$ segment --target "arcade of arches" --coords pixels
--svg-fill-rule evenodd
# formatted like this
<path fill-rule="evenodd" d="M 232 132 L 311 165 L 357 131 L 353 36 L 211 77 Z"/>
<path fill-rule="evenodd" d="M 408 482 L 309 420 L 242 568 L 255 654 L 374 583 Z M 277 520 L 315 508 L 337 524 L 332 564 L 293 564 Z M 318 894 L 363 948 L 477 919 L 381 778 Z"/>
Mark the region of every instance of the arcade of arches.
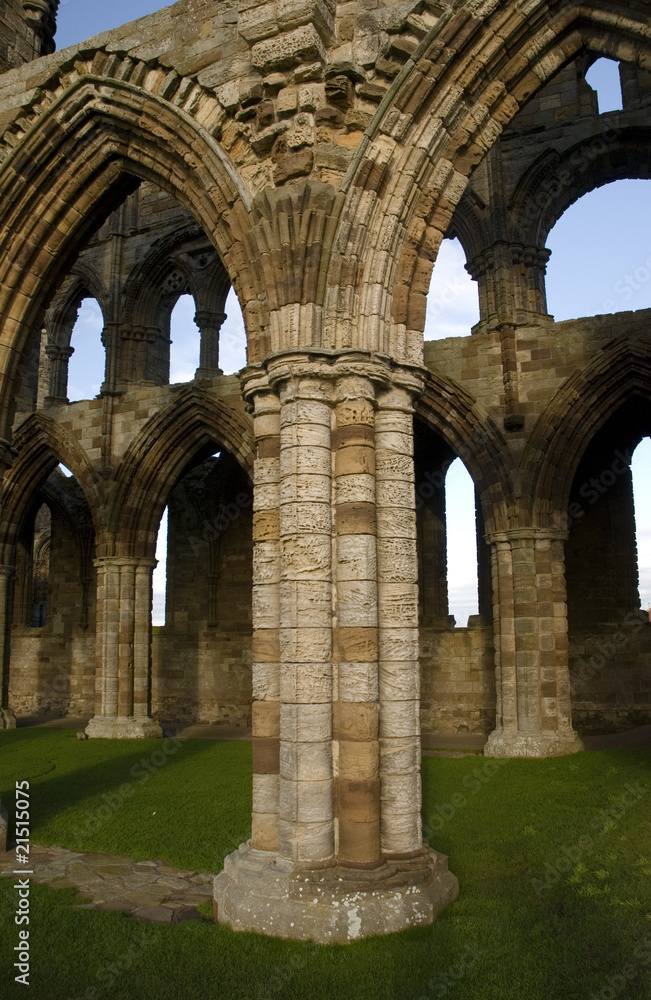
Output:
<path fill-rule="evenodd" d="M 555 322 L 545 303 L 546 236 L 568 206 L 601 183 L 649 176 L 651 124 L 651 22 L 645 2 L 518 0 L 240 3 L 187 0 L 59 54 L 51 51 L 56 0 L 35 4 L 5 0 L 0 28 L 22 23 L 17 42 L 0 49 L 0 456 L 4 473 L 0 535 L 2 724 L 12 727 L 16 715 L 87 716 L 89 737 L 159 736 L 161 719 L 253 726 L 253 839 L 228 858 L 214 886 L 218 920 L 270 934 L 340 941 L 433 920 L 458 892 L 445 858 L 421 840 L 420 734 L 487 733 L 486 755 L 545 756 L 579 752 L 582 733 L 651 723 L 650 625 L 639 604 L 630 458 L 639 440 L 651 433 L 651 337 L 647 310 Z M 477 489 L 479 613 L 458 629 L 448 613 L 444 473 L 461 457 Z M 439 245 L 445 236 L 459 238 L 479 291 L 480 319 L 467 336 L 423 343 L 426 296 Z M 102 308 L 105 375 L 98 397 L 69 403 L 67 383 L 71 336 L 80 303 L 91 296 Z M 180 294 L 194 296 L 201 356 L 192 382 L 169 385 L 170 314 Z M 247 334 L 247 366 L 234 376 L 220 370 L 219 335 L 231 286 L 241 302 Z M 623 109 L 601 114 L 585 74 L 601 55 L 619 62 Z M 151 629 L 152 580 L 158 525 L 168 507 L 166 625 Z"/>

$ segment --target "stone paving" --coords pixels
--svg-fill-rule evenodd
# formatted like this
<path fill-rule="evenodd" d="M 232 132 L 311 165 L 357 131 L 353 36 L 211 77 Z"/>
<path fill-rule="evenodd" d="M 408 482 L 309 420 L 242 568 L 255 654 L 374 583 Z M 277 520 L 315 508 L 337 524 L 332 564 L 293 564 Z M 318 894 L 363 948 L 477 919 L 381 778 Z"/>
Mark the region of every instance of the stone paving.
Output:
<path fill-rule="evenodd" d="M 30 855 L 31 881 L 48 884 L 52 888 L 75 888 L 87 901 L 76 904 L 78 908 L 128 911 L 132 916 L 151 921 L 174 923 L 190 919 L 206 919 L 198 908 L 199 904 L 212 901 L 214 874 L 172 867 L 159 860 L 135 862 L 125 857 L 72 851 L 56 847 L 46 848 L 31 844 Z M 16 863 L 15 851 L 11 850 L 0 861 L 0 876 L 15 877 L 15 873 L 21 866 Z"/>

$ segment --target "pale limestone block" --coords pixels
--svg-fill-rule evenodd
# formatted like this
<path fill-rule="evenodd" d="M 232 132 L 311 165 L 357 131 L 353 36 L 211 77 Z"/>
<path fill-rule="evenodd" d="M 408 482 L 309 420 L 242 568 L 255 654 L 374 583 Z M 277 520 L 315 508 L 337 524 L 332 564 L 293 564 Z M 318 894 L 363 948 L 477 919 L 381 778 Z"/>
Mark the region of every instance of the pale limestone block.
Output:
<path fill-rule="evenodd" d="M 253 812 L 272 814 L 278 812 L 279 796 L 279 775 L 267 774 L 253 774 L 252 794 L 253 808 Z"/>
<path fill-rule="evenodd" d="M 352 386 L 350 379 L 342 379 L 338 386 L 337 394 L 340 400 L 336 407 L 336 423 L 338 427 L 361 425 L 374 427 L 375 418 L 375 409 L 371 401 L 364 397 L 368 395 L 367 379 L 354 379 Z M 342 401 L 344 394 L 351 397 Z"/>
<path fill-rule="evenodd" d="M 293 535 L 309 533 L 330 533 L 332 529 L 332 508 L 330 503 L 307 501 L 305 502 L 294 502 L 283 504 L 282 509 L 282 520 L 284 532 L 289 535 Z"/>
<path fill-rule="evenodd" d="M 352 58 L 354 63 L 364 68 L 370 69 L 374 66 L 381 51 L 388 41 L 388 36 L 383 32 L 374 32 L 361 35 L 356 34 L 352 46 Z"/>
<path fill-rule="evenodd" d="M 337 540 L 336 552 L 337 556 L 336 573 L 337 581 L 368 580 L 376 580 L 377 574 L 376 539 L 371 535 L 338 535 Z"/>
<path fill-rule="evenodd" d="M 322 476 L 329 476 L 331 472 L 332 461 L 330 447 L 323 447 L 314 445 L 286 446 L 284 439 L 280 458 L 280 467 L 281 477 L 296 475 L 305 475 L 316 474 Z"/>
<path fill-rule="evenodd" d="M 378 633 L 381 665 L 383 665 L 389 661 L 403 662 L 409 660 L 418 662 L 419 652 L 419 633 L 417 628 L 392 628 L 384 626 L 379 628 Z"/>
<path fill-rule="evenodd" d="M 415 540 L 417 535 L 416 520 L 413 508 L 406 508 L 402 506 L 390 506 L 386 505 L 377 509 L 376 518 L 378 539 L 398 538 Z"/>
<path fill-rule="evenodd" d="M 255 586 L 252 592 L 252 618 L 256 628 L 260 629 L 277 627 L 280 620 L 280 599 L 277 586 Z"/>
<path fill-rule="evenodd" d="M 329 627 L 332 620 L 332 585 L 327 581 L 312 581 L 306 582 L 298 581 L 283 581 L 280 586 L 280 597 L 282 612 L 283 627 Z"/>
<path fill-rule="evenodd" d="M 252 696 L 253 700 L 278 700 L 280 696 L 280 665 L 276 663 L 266 663 L 254 662 L 252 670 Z"/>
<path fill-rule="evenodd" d="M 351 475 L 338 476 L 336 481 L 337 503 L 356 502 L 362 502 L 371 503 L 375 503 L 375 476 L 368 474 L 363 474 L 358 473 Z"/>
<path fill-rule="evenodd" d="M 275 4 L 262 4 L 240 12 L 238 20 L 238 31 L 247 42 L 252 43 L 277 35 L 279 31 L 279 27 Z"/>
<path fill-rule="evenodd" d="M 416 547 L 412 539 L 398 538 L 382 538 L 377 540 L 377 551 L 378 563 L 381 567 L 385 567 L 389 570 L 392 580 L 397 583 L 413 583 L 417 574 L 417 560 Z"/>
<path fill-rule="evenodd" d="M 329 401 L 318 398 L 302 398 L 296 399 L 292 398 L 283 404 L 280 414 L 281 433 L 283 442 L 287 433 L 291 443 L 296 430 L 300 426 L 313 428 L 315 435 L 320 427 L 322 436 L 318 440 L 324 444 L 330 440 L 331 415 L 331 406 Z M 326 392 L 329 388 L 325 386 L 321 388 L 321 393 Z M 312 382 L 308 387 L 313 390 Z"/>
<path fill-rule="evenodd" d="M 412 660 L 403 662 L 386 660 L 381 662 L 379 669 L 379 688 L 383 700 L 394 701 L 404 700 L 408 701 L 419 698 L 420 692 L 420 671 L 418 663 Z"/>
<path fill-rule="evenodd" d="M 400 453 L 388 448 L 376 448 L 376 474 L 378 481 L 384 479 L 403 479 L 412 482 L 414 478 L 414 474 L 413 459 L 409 453 Z"/>
<path fill-rule="evenodd" d="M 281 511 L 281 536 L 282 580 L 289 580 L 317 581 L 330 580 L 332 552 L 331 541 L 328 536 L 321 534 L 304 534 L 298 537 L 286 536 L 284 521 Z"/>
<path fill-rule="evenodd" d="M 299 663 L 295 664 L 284 664 L 280 676 L 280 697 L 283 703 L 324 704 L 331 702 L 332 698 L 332 669 L 330 663 Z"/>
<path fill-rule="evenodd" d="M 420 814 L 411 813 L 405 814 L 394 814 L 388 815 L 384 810 L 381 817 L 381 837 L 382 851 L 387 854 L 400 854 L 418 850 L 422 845 L 422 827 Z"/>
<path fill-rule="evenodd" d="M 334 833 L 332 820 L 307 824 L 294 821 L 287 821 L 281 818 L 279 822 L 279 853 L 281 857 L 298 862 L 320 861 L 332 857 L 334 852 Z"/>
<path fill-rule="evenodd" d="M 321 663 L 331 660 L 332 650 L 332 635 L 331 628 L 285 628 L 281 622 L 280 640 L 281 658 L 284 663 L 308 662 Z"/>
<path fill-rule="evenodd" d="M 358 581 L 339 581 L 336 589 L 337 599 L 336 605 L 338 622 L 341 627 L 374 627 L 377 623 L 378 617 L 377 586 L 374 580 L 360 580 Z"/>
<path fill-rule="evenodd" d="M 276 540 L 269 541 L 259 541 L 255 543 L 253 554 L 253 577 L 256 583 L 262 585 L 276 583 L 280 580 L 280 568 L 279 564 L 280 546 Z"/>
<path fill-rule="evenodd" d="M 254 511 L 261 511 L 278 510 L 279 496 L 278 481 L 272 480 L 266 483 L 264 482 L 257 483 L 257 479 L 254 491 Z"/>
<path fill-rule="evenodd" d="M 254 415 L 254 428 L 256 441 L 265 438 L 276 437 L 280 431 L 280 412 L 278 408 L 270 412 L 256 412 Z"/>
<path fill-rule="evenodd" d="M 302 448 L 311 447 L 330 448 L 330 408 L 326 409 L 328 420 L 327 424 L 321 423 L 309 423 L 305 421 L 298 423 L 284 425 L 282 438 L 283 448 L 296 447 Z"/>
<path fill-rule="evenodd" d="M 285 505 L 292 503 L 317 502 L 329 502 L 331 494 L 331 475 L 304 475 L 300 476 L 292 476 L 281 481 L 281 525 Z"/>
<path fill-rule="evenodd" d="M 418 737 L 420 733 L 419 700 L 408 701 L 404 700 L 394 701 L 388 701 L 383 697 L 381 702 L 380 725 L 379 738 L 391 738 Z"/>
<path fill-rule="evenodd" d="M 419 770 L 421 758 L 421 743 L 418 737 L 411 736 L 407 737 L 401 737 L 381 738 L 379 742 L 380 748 L 380 767 L 383 774 L 398 774 L 402 775 L 413 774 Z"/>
<path fill-rule="evenodd" d="M 320 823 L 333 819 L 333 787 L 331 778 L 323 780 L 300 780 L 284 778 L 281 774 L 279 785 L 279 813 L 283 820 L 295 821 L 301 823 Z"/>
<path fill-rule="evenodd" d="M 277 484 L 280 476 L 280 461 L 278 457 L 270 457 L 268 458 L 256 458 L 255 463 L 255 492 L 263 485 L 270 484 Z"/>
<path fill-rule="evenodd" d="M 280 749 L 280 778 L 295 781 L 326 781 L 332 779 L 332 745 L 330 741 L 322 743 L 294 743 L 282 741 Z"/>
<path fill-rule="evenodd" d="M 383 815 L 394 817 L 412 815 L 420 813 L 421 804 L 420 772 L 416 770 L 410 778 L 404 774 L 398 773 L 386 773 L 381 769 L 381 798 Z"/>
<path fill-rule="evenodd" d="M 324 742 L 332 739 L 332 706 L 330 701 L 323 704 L 281 704 L 281 721 L 280 725 L 281 739 L 296 742 Z"/>
<path fill-rule="evenodd" d="M 340 662 L 338 666 L 338 700 L 349 702 L 373 702 L 378 700 L 378 669 L 376 663 Z"/>
<path fill-rule="evenodd" d="M 380 582 L 377 589 L 378 609 L 378 621 L 381 626 L 398 628 L 418 625 L 418 584 L 397 584 Z"/>
<path fill-rule="evenodd" d="M 376 484 L 376 501 L 379 510 L 385 507 L 405 507 L 413 519 L 414 515 L 415 491 L 413 481 L 406 481 L 402 479 L 395 479 L 383 478 L 378 474 Z"/>

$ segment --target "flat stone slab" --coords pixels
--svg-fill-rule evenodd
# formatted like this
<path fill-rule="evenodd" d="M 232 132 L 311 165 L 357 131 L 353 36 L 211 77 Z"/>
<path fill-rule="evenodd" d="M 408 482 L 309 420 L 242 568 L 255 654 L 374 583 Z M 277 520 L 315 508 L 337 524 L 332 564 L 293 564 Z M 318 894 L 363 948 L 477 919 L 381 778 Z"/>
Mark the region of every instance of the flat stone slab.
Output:
<path fill-rule="evenodd" d="M 69 851 L 64 848 L 41 847 L 32 843 L 30 851 L 30 880 L 57 888 L 73 888 L 90 902 L 75 903 L 76 908 L 125 911 L 138 918 L 149 921 L 172 923 L 193 919 L 206 919 L 197 908 L 199 904 L 212 898 L 214 875 L 170 866 L 161 860 L 134 862 L 126 857 Z M 18 867 L 14 849 L 0 856 L 0 876 L 15 878 L 15 871 Z"/>

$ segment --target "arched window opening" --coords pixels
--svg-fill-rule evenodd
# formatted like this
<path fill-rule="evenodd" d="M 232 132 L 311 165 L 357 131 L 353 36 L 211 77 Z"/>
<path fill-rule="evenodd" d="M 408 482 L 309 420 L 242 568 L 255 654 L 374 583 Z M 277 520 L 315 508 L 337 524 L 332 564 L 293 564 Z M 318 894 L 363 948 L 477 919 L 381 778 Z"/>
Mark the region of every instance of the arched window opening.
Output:
<path fill-rule="evenodd" d="M 220 331 L 220 366 L 224 374 L 231 374 L 238 371 L 246 365 L 246 334 L 243 314 L 235 290 L 231 288 L 228 295 L 225 308 L 226 318 Z"/>
<path fill-rule="evenodd" d="M 640 605 L 641 609 L 647 611 L 651 608 L 651 518 L 650 514 L 651 508 L 651 438 L 645 437 L 634 451 L 631 466 L 633 481 L 633 488 L 635 515 Z"/>
<path fill-rule="evenodd" d="M 473 326 L 479 321 L 479 306 L 477 285 L 465 269 L 465 254 L 459 239 L 443 239 L 433 270 L 427 301 L 427 308 L 424 339 L 428 341 L 469 335 Z"/>
<path fill-rule="evenodd" d="M 31 588 L 28 624 L 32 627 L 40 628 L 45 626 L 47 621 L 50 568 L 51 525 L 51 513 L 46 504 L 42 504 L 36 514 L 33 534 Z"/>
<path fill-rule="evenodd" d="M 619 65 L 616 61 L 606 58 L 599 58 L 592 65 L 586 74 L 585 78 L 588 83 L 597 94 L 599 114 L 615 111 L 621 111 L 623 107 Z"/>
<path fill-rule="evenodd" d="M 593 190 L 573 204 L 558 221 L 548 236 L 547 245 L 552 252 L 547 269 L 547 298 L 549 311 L 558 322 L 579 317 L 651 308 L 651 246 L 648 235 L 651 230 L 651 183 L 647 180 L 621 180 Z"/>
<path fill-rule="evenodd" d="M 64 465 L 61 462 L 58 467 L 59 471 L 65 476 L 69 478 L 73 477 L 73 473 Z"/>
<path fill-rule="evenodd" d="M 68 362 L 67 397 L 70 402 L 91 399 L 99 394 L 105 375 L 105 351 L 102 342 L 102 334 L 104 323 L 102 312 L 97 300 L 87 297 L 82 302 L 72 333 L 71 344 L 73 351 Z"/>
<path fill-rule="evenodd" d="M 456 459 L 450 466 L 446 476 L 446 515 L 448 598 L 449 612 L 455 619 L 457 628 L 467 626 L 469 616 L 478 614 L 477 540 L 474 483 L 461 459 Z"/>
<path fill-rule="evenodd" d="M 184 383 L 192 380 L 199 365 L 200 355 L 200 333 L 194 318 L 196 313 L 195 303 L 192 294 L 182 294 L 178 299 L 171 313 L 170 320 L 170 383 Z"/>
<path fill-rule="evenodd" d="M 166 622 L 167 570 L 168 520 L 168 508 L 166 507 L 163 513 L 159 527 L 157 539 L 156 554 L 157 564 L 154 570 L 152 587 L 153 591 L 152 612 L 152 626 L 164 626 Z"/>
<path fill-rule="evenodd" d="M 170 490 L 158 534 L 157 565 L 153 577 L 152 690 L 153 712 L 165 719 L 181 721 L 227 722 L 241 726 L 250 722 L 251 679 L 245 638 L 251 629 L 252 529 L 252 486 L 244 470 L 227 450 L 214 447 L 203 450 Z"/>

